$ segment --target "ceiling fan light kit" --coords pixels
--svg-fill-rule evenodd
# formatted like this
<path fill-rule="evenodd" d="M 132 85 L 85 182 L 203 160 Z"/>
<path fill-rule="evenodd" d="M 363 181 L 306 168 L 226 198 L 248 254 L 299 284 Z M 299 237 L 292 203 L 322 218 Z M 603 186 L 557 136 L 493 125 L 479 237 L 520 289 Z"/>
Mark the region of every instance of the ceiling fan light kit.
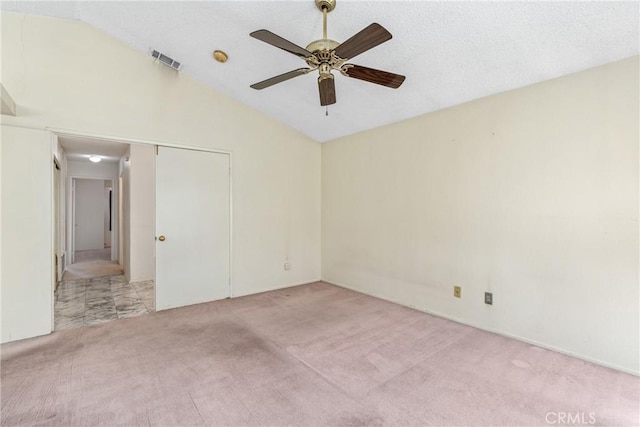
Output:
<path fill-rule="evenodd" d="M 336 8 L 336 0 L 315 0 L 316 5 L 323 14 L 323 38 L 309 43 L 305 49 L 267 30 L 263 29 L 252 32 L 250 36 L 300 57 L 307 63 L 308 67 L 291 71 L 251 85 L 251 88 L 260 90 L 312 71 L 319 71 L 318 85 L 321 107 L 336 103 L 335 81 L 332 71 L 336 71 L 345 76 L 373 83 L 392 88 L 397 88 L 405 81 L 405 76 L 348 63 L 350 59 L 391 39 L 392 35 L 379 24 L 373 23 L 342 43 L 327 38 L 327 14 Z"/>

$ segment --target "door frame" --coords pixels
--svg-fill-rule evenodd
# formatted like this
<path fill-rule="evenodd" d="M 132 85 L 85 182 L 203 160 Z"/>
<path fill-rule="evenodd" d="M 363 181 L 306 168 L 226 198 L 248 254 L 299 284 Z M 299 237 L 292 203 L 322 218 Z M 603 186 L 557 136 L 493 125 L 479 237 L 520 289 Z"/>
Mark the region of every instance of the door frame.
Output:
<path fill-rule="evenodd" d="M 186 145 L 181 145 L 164 141 L 154 141 L 142 139 L 108 135 L 83 131 L 79 131 L 67 129 L 47 127 L 46 130 L 59 137 L 63 136 L 81 137 L 89 139 L 93 139 L 111 141 L 129 144 L 139 144 L 150 145 L 160 147 L 166 147 L 224 154 L 229 155 L 229 239 L 228 243 L 229 249 L 229 296 L 234 298 L 233 258 L 234 260 L 233 243 L 233 235 L 234 231 L 233 220 L 233 152 L 228 150 Z M 52 316 L 51 332 L 54 330 L 53 315 Z M 154 282 L 155 280 L 155 267 L 154 269 Z M 120 220 L 118 217 L 118 228 Z M 155 181 L 154 183 L 154 192 L 155 190 Z M 122 242 L 118 241 L 118 245 Z M 55 280 L 52 276 L 52 281 Z"/>
<path fill-rule="evenodd" d="M 53 155 L 53 202 L 52 206 L 53 210 L 53 227 L 54 235 L 53 239 L 54 277 L 54 292 L 57 285 L 61 280 L 64 272 L 64 267 L 61 262 L 61 253 L 64 246 L 62 242 L 65 238 L 62 231 L 62 225 L 63 219 L 66 220 L 66 215 L 61 215 L 63 205 L 61 193 L 66 189 L 62 173 L 62 168 L 60 160 Z"/>

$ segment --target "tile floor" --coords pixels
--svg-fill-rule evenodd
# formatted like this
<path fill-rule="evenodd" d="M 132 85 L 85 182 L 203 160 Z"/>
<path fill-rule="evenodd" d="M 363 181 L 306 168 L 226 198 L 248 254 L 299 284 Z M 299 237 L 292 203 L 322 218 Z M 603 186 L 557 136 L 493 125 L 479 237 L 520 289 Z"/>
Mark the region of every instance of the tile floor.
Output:
<path fill-rule="evenodd" d="M 67 329 L 102 323 L 127 317 L 134 317 L 155 311 L 155 290 L 153 281 L 148 281 L 129 283 L 123 275 L 117 276 L 93 278 L 61 282 L 55 294 L 55 330 Z"/>

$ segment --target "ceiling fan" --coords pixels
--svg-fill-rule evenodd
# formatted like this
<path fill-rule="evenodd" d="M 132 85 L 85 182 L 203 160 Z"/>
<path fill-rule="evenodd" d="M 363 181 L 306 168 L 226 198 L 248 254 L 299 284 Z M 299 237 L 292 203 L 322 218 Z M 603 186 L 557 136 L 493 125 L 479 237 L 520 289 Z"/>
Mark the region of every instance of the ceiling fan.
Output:
<path fill-rule="evenodd" d="M 319 72 L 318 82 L 321 107 L 336 103 L 336 97 L 334 76 L 331 71 L 335 70 L 346 76 L 396 89 L 405 81 L 405 76 L 353 64 L 345 63 L 350 59 L 389 40 L 393 37 L 387 30 L 377 23 L 373 23 L 342 43 L 327 38 L 327 14 L 335 8 L 337 0 L 315 0 L 316 6 L 323 12 L 323 39 L 312 41 L 305 49 L 267 30 L 263 29 L 252 32 L 250 36 L 298 56 L 307 62 L 308 67 L 294 70 L 251 85 L 251 88 L 260 90 L 315 70 Z"/>

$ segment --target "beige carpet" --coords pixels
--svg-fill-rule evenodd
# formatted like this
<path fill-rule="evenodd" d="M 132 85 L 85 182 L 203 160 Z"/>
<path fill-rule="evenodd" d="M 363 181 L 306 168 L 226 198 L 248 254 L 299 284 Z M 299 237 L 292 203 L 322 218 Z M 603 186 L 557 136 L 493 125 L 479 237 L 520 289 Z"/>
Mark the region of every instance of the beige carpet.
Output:
<path fill-rule="evenodd" d="M 1 425 L 50 425 L 79 426 L 100 425 L 161 426 L 182 425 L 268 426 L 481 425 L 556 425 L 560 416 L 599 425 L 638 425 L 639 378 L 323 283 L 318 283 L 251 296 L 197 305 L 98 325 L 57 332 L 51 335 L 1 346 Z"/>

